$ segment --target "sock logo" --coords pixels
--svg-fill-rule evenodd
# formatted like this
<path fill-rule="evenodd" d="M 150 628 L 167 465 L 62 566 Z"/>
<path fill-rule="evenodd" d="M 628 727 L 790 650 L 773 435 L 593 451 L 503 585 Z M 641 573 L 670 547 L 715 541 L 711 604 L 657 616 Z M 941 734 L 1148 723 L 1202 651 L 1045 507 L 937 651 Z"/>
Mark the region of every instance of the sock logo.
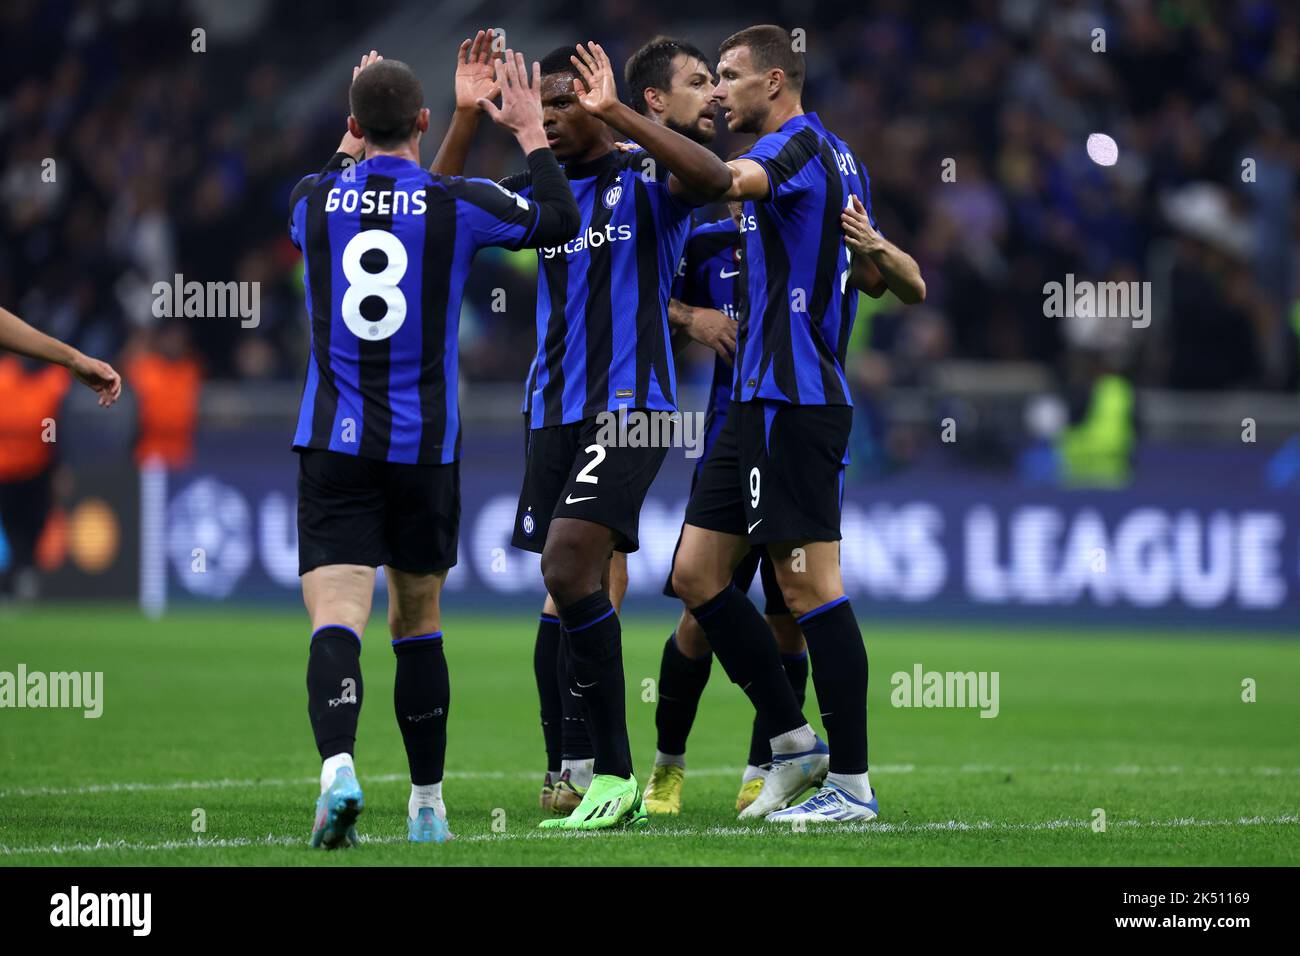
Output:
<path fill-rule="evenodd" d="M 340 697 L 329 699 L 328 704 L 331 708 L 344 704 L 357 704 L 356 683 L 355 679 L 351 678 L 344 678 L 342 682 L 342 692 Z"/>
<path fill-rule="evenodd" d="M 417 723 L 423 720 L 433 718 L 444 714 L 444 709 L 440 707 L 430 712 L 419 714 L 406 715 L 405 719 L 413 723 Z"/>

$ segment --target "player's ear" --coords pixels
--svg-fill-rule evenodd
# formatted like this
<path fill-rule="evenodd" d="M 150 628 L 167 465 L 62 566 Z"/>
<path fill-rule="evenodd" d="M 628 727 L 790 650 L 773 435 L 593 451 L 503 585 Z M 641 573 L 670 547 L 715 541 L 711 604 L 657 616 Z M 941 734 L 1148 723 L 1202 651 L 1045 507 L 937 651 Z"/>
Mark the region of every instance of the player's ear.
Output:
<path fill-rule="evenodd" d="M 416 129 L 422 134 L 428 131 L 430 120 L 430 110 L 427 108 L 422 108 L 417 116 L 416 123 Z"/>
<path fill-rule="evenodd" d="M 364 139 L 364 133 L 354 116 L 349 115 L 348 120 L 348 130 L 351 135 L 359 139 Z"/>
<path fill-rule="evenodd" d="M 767 88 L 770 98 L 776 98 L 780 94 L 785 85 L 785 76 L 783 71 L 778 68 L 775 68 L 769 71 Z"/>
<path fill-rule="evenodd" d="M 644 102 L 647 107 L 647 113 L 653 113 L 657 111 L 662 111 L 664 107 L 663 100 L 663 96 L 661 91 L 652 87 L 647 87 L 643 93 Z"/>

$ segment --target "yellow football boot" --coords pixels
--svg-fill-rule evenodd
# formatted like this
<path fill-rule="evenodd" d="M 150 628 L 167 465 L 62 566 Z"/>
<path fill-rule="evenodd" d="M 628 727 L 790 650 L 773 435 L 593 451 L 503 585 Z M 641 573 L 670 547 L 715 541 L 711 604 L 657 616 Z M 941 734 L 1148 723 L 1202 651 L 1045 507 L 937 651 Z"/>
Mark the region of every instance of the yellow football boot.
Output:
<path fill-rule="evenodd" d="M 744 810 L 754 802 L 762 791 L 764 781 L 764 777 L 755 777 L 743 783 L 736 800 L 736 811 L 740 812 Z"/>
<path fill-rule="evenodd" d="M 667 814 L 676 815 L 680 813 L 682 804 L 682 794 L 685 772 L 683 767 L 675 765 L 655 765 L 644 793 L 644 809 L 651 814 Z"/>

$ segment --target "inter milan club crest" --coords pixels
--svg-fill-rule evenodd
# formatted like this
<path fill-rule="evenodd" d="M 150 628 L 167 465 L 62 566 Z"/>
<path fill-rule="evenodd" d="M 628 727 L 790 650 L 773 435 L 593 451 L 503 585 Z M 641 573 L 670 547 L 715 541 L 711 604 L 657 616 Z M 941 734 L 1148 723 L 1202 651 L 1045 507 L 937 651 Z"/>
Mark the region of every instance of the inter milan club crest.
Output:
<path fill-rule="evenodd" d="M 521 527 L 525 536 L 530 537 L 534 535 L 536 528 L 536 523 L 530 509 L 524 515 L 521 520 Z"/>
<path fill-rule="evenodd" d="M 621 184 L 617 183 L 608 188 L 604 194 L 603 199 L 603 203 L 607 209 L 613 210 L 621 198 L 623 188 Z"/>

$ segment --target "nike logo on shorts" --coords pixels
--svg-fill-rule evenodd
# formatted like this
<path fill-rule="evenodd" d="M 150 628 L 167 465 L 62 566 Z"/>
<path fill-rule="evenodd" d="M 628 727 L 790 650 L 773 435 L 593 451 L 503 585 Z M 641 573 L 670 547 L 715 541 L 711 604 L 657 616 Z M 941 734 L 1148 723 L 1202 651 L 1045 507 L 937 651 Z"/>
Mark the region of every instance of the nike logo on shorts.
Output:
<path fill-rule="evenodd" d="M 760 518 L 759 520 L 748 526 L 747 533 L 751 533 L 758 524 L 760 524 L 763 519 L 764 518 Z"/>
<path fill-rule="evenodd" d="M 589 500 L 593 500 L 598 496 L 591 496 L 575 498 L 570 495 L 565 498 L 565 504 L 574 504 Z"/>

